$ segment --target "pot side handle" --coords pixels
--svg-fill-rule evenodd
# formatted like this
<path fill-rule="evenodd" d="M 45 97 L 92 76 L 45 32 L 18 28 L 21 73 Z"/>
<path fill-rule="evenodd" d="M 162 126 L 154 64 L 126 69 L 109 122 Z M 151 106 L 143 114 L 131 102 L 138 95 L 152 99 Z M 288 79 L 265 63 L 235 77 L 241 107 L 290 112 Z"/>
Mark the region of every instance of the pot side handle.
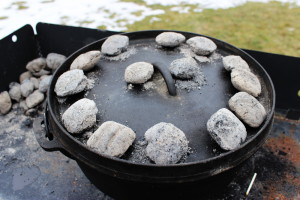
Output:
<path fill-rule="evenodd" d="M 33 130 L 37 141 L 42 148 L 46 151 L 59 151 L 63 149 L 57 139 L 50 133 L 48 129 L 48 124 L 47 119 L 44 115 L 44 117 L 39 117 L 34 120 L 33 125 Z"/>

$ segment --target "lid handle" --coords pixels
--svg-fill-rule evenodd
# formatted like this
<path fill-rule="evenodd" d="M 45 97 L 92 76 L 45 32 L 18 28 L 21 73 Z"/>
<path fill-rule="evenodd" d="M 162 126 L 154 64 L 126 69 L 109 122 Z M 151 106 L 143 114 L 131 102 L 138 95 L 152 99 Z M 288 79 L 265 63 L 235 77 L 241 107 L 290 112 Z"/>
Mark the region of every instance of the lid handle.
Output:
<path fill-rule="evenodd" d="M 160 62 L 155 62 L 151 64 L 155 67 L 155 68 L 159 70 L 163 77 L 167 85 L 168 91 L 171 96 L 176 96 L 177 94 L 175 84 L 175 82 L 170 72 L 167 67 L 166 67 Z"/>

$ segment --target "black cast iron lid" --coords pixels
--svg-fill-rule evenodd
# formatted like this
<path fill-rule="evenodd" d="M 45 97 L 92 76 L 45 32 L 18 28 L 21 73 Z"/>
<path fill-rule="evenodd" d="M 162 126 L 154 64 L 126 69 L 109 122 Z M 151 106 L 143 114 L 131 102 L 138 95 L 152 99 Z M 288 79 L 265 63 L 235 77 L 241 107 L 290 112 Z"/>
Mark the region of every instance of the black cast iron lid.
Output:
<path fill-rule="evenodd" d="M 115 61 L 102 58 L 91 73 L 96 73 L 98 78 L 94 87 L 88 92 L 72 96 L 64 104 L 60 104 L 53 94 L 54 85 L 59 75 L 68 70 L 70 64 L 78 55 L 91 50 L 99 50 L 104 40 L 97 41 L 79 50 L 69 57 L 67 61 L 55 73 L 48 95 L 48 99 L 50 110 L 60 121 L 60 116 L 72 103 L 81 98 L 86 97 L 95 101 L 99 111 L 97 124 L 99 125 L 105 121 L 112 120 L 126 125 L 133 129 L 137 135 L 137 140 L 141 140 L 146 130 L 157 123 L 162 122 L 167 122 L 172 123 L 186 133 L 192 152 L 186 159 L 185 163 L 203 161 L 230 153 L 222 151 L 214 141 L 210 137 L 206 129 L 206 123 L 210 116 L 219 109 L 227 106 L 227 102 L 231 96 L 238 92 L 232 85 L 230 81 L 230 74 L 223 68 L 221 56 L 234 55 L 240 55 L 249 65 L 252 71 L 259 77 L 262 87 L 262 93 L 258 99 L 263 104 L 266 109 L 268 114 L 267 118 L 260 128 L 255 129 L 247 127 L 248 136 L 246 140 L 245 145 L 262 132 L 271 121 L 274 109 L 274 89 L 269 77 L 262 67 L 251 57 L 241 50 L 217 39 L 211 38 L 218 46 L 216 53 L 220 56 L 210 62 L 202 64 L 202 68 L 207 80 L 207 84 L 200 89 L 189 91 L 177 89 L 177 95 L 171 96 L 162 86 L 152 90 L 144 90 L 139 85 L 130 90 L 127 89 L 127 84 L 124 80 L 124 72 L 126 67 L 135 62 L 145 61 L 152 63 L 160 63 L 159 66 L 167 68 L 173 60 L 184 57 L 179 48 L 171 49 L 162 49 L 155 42 L 155 37 L 160 33 L 165 31 L 143 31 L 141 32 L 127 33 L 130 39 L 130 47 L 135 48 L 136 52 L 123 61 L 119 60 Z M 188 38 L 198 35 L 192 33 L 180 32 Z"/>

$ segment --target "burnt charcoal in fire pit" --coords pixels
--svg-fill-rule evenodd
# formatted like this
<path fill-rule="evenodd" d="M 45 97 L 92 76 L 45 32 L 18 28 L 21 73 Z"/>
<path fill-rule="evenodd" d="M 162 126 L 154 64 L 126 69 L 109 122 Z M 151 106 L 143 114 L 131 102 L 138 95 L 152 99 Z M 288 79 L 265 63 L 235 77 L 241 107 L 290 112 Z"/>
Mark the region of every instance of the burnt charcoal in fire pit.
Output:
<path fill-rule="evenodd" d="M 88 140 L 87 143 L 88 146 L 100 153 L 103 154 L 111 156 L 118 157 L 122 156 L 132 144 L 135 139 L 136 135 L 132 129 L 128 127 L 113 121 L 107 121 L 102 124 L 91 136 Z"/>
<path fill-rule="evenodd" d="M 232 112 L 225 108 L 222 108 L 215 113 L 211 116 L 207 123 L 207 129 L 212 138 L 225 150 L 231 150 L 235 149 L 240 146 L 241 143 L 245 141 L 247 134 L 246 129 L 244 125 Z"/>
<path fill-rule="evenodd" d="M 39 87 L 39 91 L 44 93 L 47 92 L 48 89 L 52 79 L 52 75 L 51 75 L 44 77 L 40 82 Z"/>
<path fill-rule="evenodd" d="M 79 93 L 83 91 L 86 87 L 88 82 L 87 79 L 88 78 L 84 75 L 83 70 L 77 69 L 73 69 L 75 70 L 68 71 L 62 74 L 58 79 L 55 85 L 55 91 L 57 95 L 57 96 L 62 97 L 70 95 Z"/>
<path fill-rule="evenodd" d="M 246 70 L 238 69 L 233 69 L 231 73 L 231 81 L 234 87 L 240 91 L 243 91 L 248 93 L 256 97 L 261 94 L 261 85 L 259 79 L 251 72 Z"/>
<path fill-rule="evenodd" d="M 24 80 L 29 79 L 33 76 L 32 75 L 30 71 L 25 71 L 27 72 L 23 72 L 19 77 L 19 82 L 22 84 Z"/>
<path fill-rule="evenodd" d="M 77 134 L 88 128 L 92 127 L 96 122 L 96 114 L 98 110 L 94 101 L 86 98 L 84 98 L 77 101 L 73 104 L 63 113 L 62 118 L 63 123 L 65 127 L 70 133 Z"/>
<path fill-rule="evenodd" d="M 27 79 L 25 80 L 24 80 L 20 87 L 22 96 L 24 97 L 28 97 L 33 91 L 34 90 L 34 86 L 32 82 L 28 79 Z"/>
<path fill-rule="evenodd" d="M 19 106 L 23 111 L 27 111 L 29 109 L 27 105 L 25 100 L 21 100 L 19 104 Z"/>
<path fill-rule="evenodd" d="M 147 156 L 157 164 L 164 164 L 162 165 L 171 164 L 175 164 L 187 153 L 188 149 L 188 142 L 184 133 L 179 129 L 170 123 L 161 122 L 153 126 L 145 132 L 145 138 L 148 143 L 146 148 L 146 152 Z"/>
<path fill-rule="evenodd" d="M 51 72 L 47 70 L 43 69 L 38 72 L 33 72 L 32 74 L 37 77 L 40 77 L 45 75 L 49 75 Z"/>
<path fill-rule="evenodd" d="M 39 91 L 40 90 L 36 90 L 26 98 L 26 106 L 27 104 L 28 108 L 32 108 L 41 103 L 44 99 L 44 94 Z"/>
<path fill-rule="evenodd" d="M 11 99 L 8 92 L 6 91 L 2 92 L 0 94 L 0 113 L 2 114 L 4 114 L 8 113 L 12 106 Z"/>
<path fill-rule="evenodd" d="M 171 32 L 164 32 L 160 34 L 155 38 L 156 43 L 162 46 L 167 47 L 174 47 L 178 46 L 185 41 L 185 36 L 179 33 Z"/>
<path fill-rule="evenodd" d="M 239 92 L 230 98 L 229 103 L 229 105 L 230 109 L 234 111 L 238 117 L 244 121 L 244 122 L 250 126 L 255 128 L 260 126 L 266 116 L 266 111 L 264 107 L 260 103 L 257 99 L 245 92 Z"/>
<path fill-rule="evenodd" d="M 46 60 L 47 66 L 48 68 L 52 69 L 52 71 L 56 70 L 66 59 L 67 58 L 63 55 L 55 53 L 49 53 L 47 56 Z"/>
<path fill-rule="evenodd" d="M 84 71 L 86 71 L 91 70 L 100 59 L 101 52 L 96 50 L 94 50 L 82 54 L 77 57 L 72 63 L 70 67 L 70 70 L 76 69 L 80 69 Z"/>
<path fill-rule="evenodd" d="M 34 88 L 37 89 L 39 88 L 40 81 L 38 81 L 40 80 L 34 77 L 31 77 L 30 80 L 34 85 Z"/>
<path fill-rule="evenodd" d="M 16 82 L 13 82 L 9 84 L 9 89 L 10 87 L 9 94 L 11 98 L 12 99 L 18 102 L 20 101 L 21 97 L 22 97 L 21 92 L 20 84 Z"/>
<path fill-rule="evenodd" d="M 38 58 L 36 59 L 35 59 L 27 63 L 29 64 L 26 65 L 26 69 L 33 73 L 39 72 L 46 67 L 47 63 L 46 65 L 46 59 L 44 58 Z"/>

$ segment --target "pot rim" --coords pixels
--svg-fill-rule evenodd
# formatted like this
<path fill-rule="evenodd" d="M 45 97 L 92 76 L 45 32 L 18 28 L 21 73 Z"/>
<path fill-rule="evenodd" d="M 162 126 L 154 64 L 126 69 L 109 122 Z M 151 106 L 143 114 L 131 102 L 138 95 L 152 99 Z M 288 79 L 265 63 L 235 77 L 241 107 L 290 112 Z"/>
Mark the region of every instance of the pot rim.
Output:
<path fill-rule="evenodd" d="M 75 139 L 63 126 L 58 120 L 55 114 L 51 105 L 52 100 L 51 97 L 52 97 L 51 93 L 54 93 L 54 83 L 52 79 L 47 95 L 48 109 L 50 113 L 51 118 L 64 134 L 71 140 L 85 149 L 94 153 L 101 157 L 106 157 L 104 158 L 110 159 L 114 161 L 132 165 L 148 167 L 155 168 L 183 167 L 185 166 L 198 165 L 198 164 L 211 162 L 228 156 L 244 148 L 254 141 L 269 124 L 272 120 L 274 115 L 275 107 L 275 95 L 276 97 L 274 86 L 272 81 L 269 75 L 263 67 L 254 58 L 244 51 L 230 44 L 218 39 L 208 36 L 196 33 L 182 31 L 170 30 L 142 30 L 144 31 L 139 31 L 123 33 L 117 33 L 120 35 L 130 35 L 142 33 L 153 32 L 157 32 L 157 34 L 164 32 L 175 32 L 185 34 L 189 34 L 206 37 L 210 39 L 218 41 L 238 50 L 243 54 L 253 61 L 263 72 L 266 77 L 265 79 L 270 85 L 271 89 L 270 94 L 272 97 L 272 104 L 266 118 L 255 135 L 249 139 L 237 148 L 233 150 L 222 153 L 219 155 L 209 158 L 197 161 L 193 161 L 185 163 L 171 164 L 164 165 L 160 164 L 155 164 L 137 163 L 122 159 L 102 154 L 100 154 L 96 151 L 90 148 L 81 142 Z M 86 47 L 100 42 L 104 42 L 108 37 L 105 37 L 89 44 L 79 49 L 70 55 L 66 60 L 61 66 L 67 61 L 73 58 L 73 59 L 77 58 L 75 56 L 78 52 L 82 52 Z M 57 77 L 58 71 L 60 70 L 56 70 L 53 75 L 53 77 Z"/>

